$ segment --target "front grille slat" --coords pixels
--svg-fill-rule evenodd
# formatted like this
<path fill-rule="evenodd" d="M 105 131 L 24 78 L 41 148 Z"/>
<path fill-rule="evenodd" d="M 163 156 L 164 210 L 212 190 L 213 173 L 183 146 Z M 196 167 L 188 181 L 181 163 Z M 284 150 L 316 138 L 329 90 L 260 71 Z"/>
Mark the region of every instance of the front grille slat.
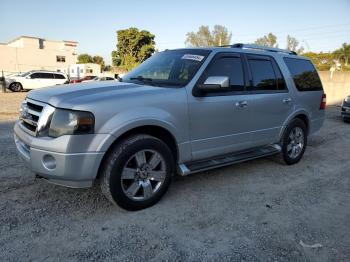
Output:
<path fill-rule="evenodd" d="M 23 127 L 32 135 L 36 135 L 37 128 L 39 119 L 42 111 L 44 107 L 44 104 L 27 98 L 23 104 L 22 103 L 20 119 Z"/>

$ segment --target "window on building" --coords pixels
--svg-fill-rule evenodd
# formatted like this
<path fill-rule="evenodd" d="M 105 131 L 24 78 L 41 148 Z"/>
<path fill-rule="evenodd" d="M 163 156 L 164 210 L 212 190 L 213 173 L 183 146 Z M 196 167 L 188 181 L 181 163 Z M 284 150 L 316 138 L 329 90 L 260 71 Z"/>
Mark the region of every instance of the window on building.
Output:
<path fill-rule="evenodd" d="M 86 73 L 93 73 L 93 70 L 91 69 L 86 69 Z"/>
<path fill-rule="evenodd" d="M 65 62 L 66 60 L 65 61 L 65 56 L 56 56 L 56 61 L 59 62 Z"/>
<path fill-rule="evenodd" d="M 83 69 L 80 69 L 80 73 L 83 73 Z"/>
<path fill-rule="evenodd" d="M 71 69 L 71 73 L 74 73 L 74 69 Z"/>

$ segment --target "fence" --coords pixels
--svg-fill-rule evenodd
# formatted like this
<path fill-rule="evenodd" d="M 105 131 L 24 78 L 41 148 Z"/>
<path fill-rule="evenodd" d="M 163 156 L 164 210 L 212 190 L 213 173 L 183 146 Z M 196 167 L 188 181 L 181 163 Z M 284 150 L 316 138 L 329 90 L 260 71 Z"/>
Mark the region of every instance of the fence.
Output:
<path fill-rule="evenodd" d="M 331 78 L 331 73 L 328 71 L 322 71 L 318 73 L 320 75 L 325 92 L 327 95 L 327 104 L 330 105 L 339 105 L 343 101 L 345 97 L 350 95 L 350 72 L 347 71 L 343 72 L 336 71 L 333 74 Z"/>

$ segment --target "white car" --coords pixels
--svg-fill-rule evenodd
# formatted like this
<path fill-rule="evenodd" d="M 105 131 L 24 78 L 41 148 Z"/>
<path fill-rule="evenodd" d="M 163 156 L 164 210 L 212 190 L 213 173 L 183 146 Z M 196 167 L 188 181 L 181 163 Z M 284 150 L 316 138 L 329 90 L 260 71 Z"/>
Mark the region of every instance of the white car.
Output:
<path fill-rule="evenodd" d="M 100 77 L 96 77 L 90 80 L 85 80 L 81 82 L 85 82 L 100 81 L 118 81 L 118 80 L 112 77 L 107 77 L 104 76 Z"/>
<path fill-rule="evenodd" d="M 6 83 L 6 87 L 14 92 L 18 92 L 24 90 L 36 89 L 48 86 L 52 86 L 61 84 L 70 83 L 67 75 L 63 73 L 59 72 L 41 71 L 30 71 L 25 73 L 10 77 L 5 79 Z"/>

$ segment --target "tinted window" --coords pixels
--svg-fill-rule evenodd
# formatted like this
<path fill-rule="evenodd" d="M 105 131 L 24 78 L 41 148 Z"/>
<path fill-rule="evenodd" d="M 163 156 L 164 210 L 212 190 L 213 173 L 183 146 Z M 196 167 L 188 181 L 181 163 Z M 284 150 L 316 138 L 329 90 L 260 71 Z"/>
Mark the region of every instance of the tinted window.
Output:
<path fill-rule="evenodd" d="M 63 75 L 59 74 L 54 74 L 56 80 L 57 79 L 65 79 L 65 77 Z"/>
<path fill-rule="evenodd" d="M 284 58 L 284 60 L 293 78 L 296 88 L 300 91 L 309 91 L 322 90 L 322 84 L 315 68 L 311 62 L 307 60 L 298 59 L 290 58 Z"/>
<path fill-rule="evenodd" d="M 41 78 L 48 79 L 54 79 L 54 74 L 50 73 L 40 73 L 41 77 Z"/>
<path fill-rule="evenodd" d="M 240 57 L 226 56 L 217 59 L 211 64 L 209 66 L 205 74 L 203 81 L 204 82 L 208 77 L 213 76 L 225 76 L 229 77 L 230 83 L 230 90 L 226 90 L 229 91 L 243 91 L 244 89 L 244 77 L 241 59 Z"/>
<path fill-rule="evenodd" d="M 39 78 L 42 78 L 41 73 L 34 73 L 29 76 L 33 79 Z"/>
<path fill-rule="evenodd" d="M 271 60 L 268 57 L 264 58 L 265 57 L 259 58 L 249 58 L 248 56 L 248 62 L 251 70 L 253 81 L 253 86 L 249 87 L 250 90 L 277 90 L 277 84 L 276 77 Z"/>

